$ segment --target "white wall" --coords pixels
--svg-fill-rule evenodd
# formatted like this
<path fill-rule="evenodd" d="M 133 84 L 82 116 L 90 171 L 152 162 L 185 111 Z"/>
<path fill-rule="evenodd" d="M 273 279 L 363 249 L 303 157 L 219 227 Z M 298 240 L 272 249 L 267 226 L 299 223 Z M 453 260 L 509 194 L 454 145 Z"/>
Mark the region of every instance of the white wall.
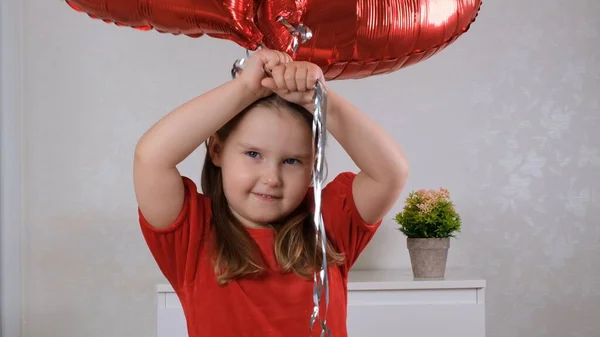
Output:
<path fill-rule="evenodd" d="M 22 152 L 20 148 L 21 144 L 21 76 L 21 5 L 16 1 L 1 1 L 0 6 L 0 154 L 0 304 L 0 335 L 5 337 L 20 336 L 21 300 L 21 227 L 21 195 L 22 185 L 21 172 Z"/>
<path fill-rule="evenodd" d="M 440 54 L 423 63 L 392 74 L 358 81 L 335 82 L 331 86 L 364 109 L 403 145 L 412 165 L 412 173 L 404 198 L 410 189 L 448 187 L 464 221 L 464 232 L 452 244 L 449 267 L 465 267 L 488 279 L 488 333 L 489 337 L 520 336 L 534 337 L 597 336 L 600 326 L 597 316 L 600 308 L 600 178 L 600 44 L 600 3 L 596 1 L 538 0 L 488 1 L 470 32 Z M 22 161 L 23 205 L 23 337 L 154 336 L 154 284 L 164 282 L 139 233 L 131 177 L 132 152 L 139 136 L 160 117 L 184 101 L 228 80 L 231 63 L 245 52 L 232 43 L 208 38 L 193 39 L 141 32 L 107 25 L 75 12 L 59 1 L 31 0 L 23 3 L 23 146 Z M 400 200 L 356 266 L 361 269 L 407 267 L 409 263 L 404 241 L 391 218 L 403 206 Z M 327 153 L 332 178 L 338 171 L 356 168 L 334 142 Z M 182 171 L 198 182 L 203 154 L 200 150 L 182 164 Z"/>

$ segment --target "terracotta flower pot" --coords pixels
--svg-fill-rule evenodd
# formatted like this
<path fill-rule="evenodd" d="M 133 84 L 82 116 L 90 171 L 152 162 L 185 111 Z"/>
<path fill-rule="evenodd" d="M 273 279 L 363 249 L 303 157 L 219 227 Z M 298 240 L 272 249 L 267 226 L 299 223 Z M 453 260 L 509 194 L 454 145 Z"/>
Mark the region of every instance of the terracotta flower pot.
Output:
<path fill-rule="evenodd" d="M 413 274 L 414 278 L 442 278 L 445 276 L 445 272 L 448 252 L 450 244 L 450 238 L 407 238 L 407 247 L 409 251 Z"/>

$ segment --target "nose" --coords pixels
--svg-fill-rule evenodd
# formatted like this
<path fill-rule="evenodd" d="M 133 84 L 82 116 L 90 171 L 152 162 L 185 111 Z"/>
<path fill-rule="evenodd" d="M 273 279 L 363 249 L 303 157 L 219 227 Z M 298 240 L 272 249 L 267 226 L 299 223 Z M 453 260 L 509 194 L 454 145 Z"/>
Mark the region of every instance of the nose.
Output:
<path fill-rule="evenodd" d="M 270 165 L 269 167 L 265 167 L 265 168 L 262 175 L 262 182 L 267 185 L 271 187 L 278 187 L 282 185 L 281 171 L 278 165 Z"/>

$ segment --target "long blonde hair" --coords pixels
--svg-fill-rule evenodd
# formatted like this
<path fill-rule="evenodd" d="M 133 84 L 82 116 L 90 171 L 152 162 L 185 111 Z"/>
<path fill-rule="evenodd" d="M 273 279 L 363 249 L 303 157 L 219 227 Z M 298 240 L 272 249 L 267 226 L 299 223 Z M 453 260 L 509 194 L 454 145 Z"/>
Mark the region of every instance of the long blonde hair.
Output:
<path fill-rule="evenodd" d="M 215 231 L 213 250 L 213 257 L 215 272 L 218 284 L 223 285 L 234 279 L 260 274 L 264 268 L 264 264 L 258 253 L 258 247 L 243 226 L 235 217 L 230 209 L 223 190 L 221 168 L 213 164 L 209 151 L 211 139 L 205 143 L 207 148 L 201 179 L 201 186 L 204 194 L 210 198 L 212 207 L 212 221 Z M 322 261 L 322 255 L 320 247 L 315 254 L 315 230 L 312 215 L 308 206 L 304 202 L 284 219 L 277 223 L 271 224 L 275 232 L 274 254 L 277 262 L 284 272 L 293 272 L 302 277 L 309 278 L 315 269 L 319 269 Z M 219 140 L 224 142 L 238 124 L 243 115 L 255 107 L 266 106 L 290 112 L 301 116 L 310 127 L 312 123 L 312 114 L 302 107 L 284 100 L 276 95 L 271 95 L 253 103 L 222 127 L 216 134 Z M 337 251 L 327 239 L 326 254 L 329 265 L 341 265 L 345 257 Z"/>

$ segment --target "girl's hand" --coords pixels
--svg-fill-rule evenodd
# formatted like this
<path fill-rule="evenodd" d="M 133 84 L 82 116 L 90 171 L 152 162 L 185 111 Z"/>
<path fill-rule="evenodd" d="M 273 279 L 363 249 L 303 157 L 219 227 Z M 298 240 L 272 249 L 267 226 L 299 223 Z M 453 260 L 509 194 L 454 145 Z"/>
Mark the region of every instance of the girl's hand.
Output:
<path fill-rule="evenodd" d="M 324 83 L 324 77 L 321 68 L 314 64 L 309 62 L 299 61 L 293 61 L 279 64 L 273 68 L 271 77 L 264 77 L 261 82 L 263 87 L 267 88 L 288 101 L 302 106 L 313 113 L 314 105 L 313 99 L 314 91 L 314 87 L 318 79 Z"/>
<path fill-rule="evenodd" d="M 273 92 L 268 88 L 263 86 L 261 81 L 269 75 L 276 66 L 292 62 L 292 58 L 288 54 L 277 51 L 265 49 L 261 49 L 251 55 L 251 56 L 246 62 L 241 73 L 238 78 L 245 83 L 248 88 L 259 95 L 259 97 L 264 97 L 269 95 Z"/>

